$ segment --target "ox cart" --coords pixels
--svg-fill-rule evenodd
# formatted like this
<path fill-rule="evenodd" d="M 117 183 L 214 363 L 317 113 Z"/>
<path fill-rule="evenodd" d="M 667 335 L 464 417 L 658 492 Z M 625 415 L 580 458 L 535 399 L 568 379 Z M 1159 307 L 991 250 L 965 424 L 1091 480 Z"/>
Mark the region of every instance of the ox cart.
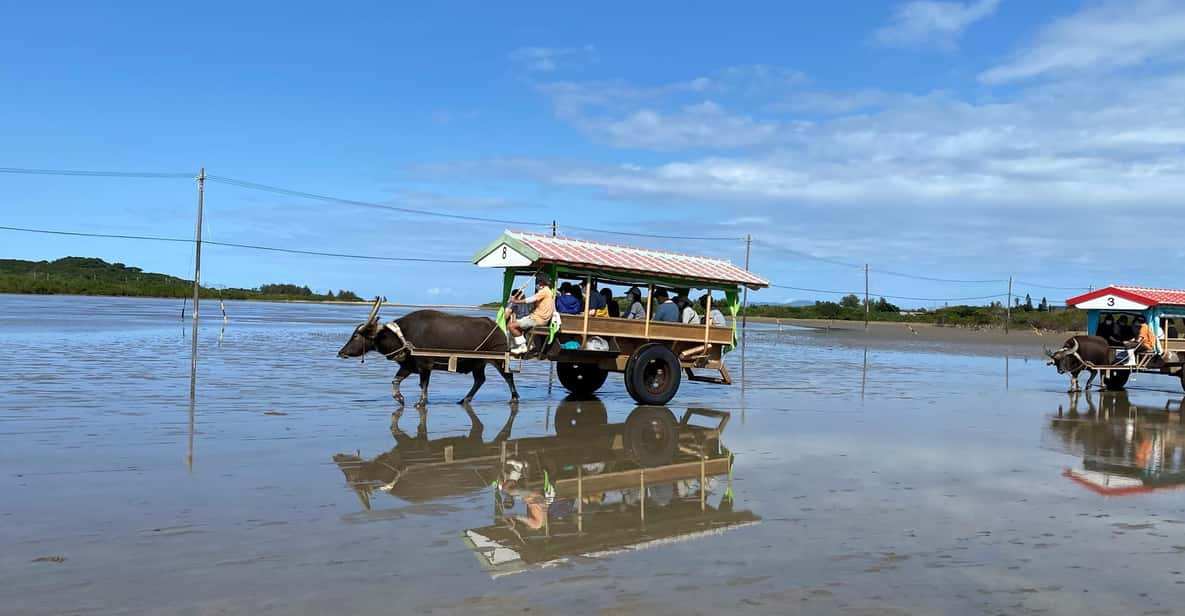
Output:
<path fill-rule="evenodd" d="M 546 273 L 552 284 L 553 295 L 562 280 L 581 287 L 584 306 L 579 314 L 558 314 L 550 322 L 529 331 L 528 353 L 513 357 L 510 352 L 468 351 L 416 348 L 415 355 L 434 358 L 439 365 L 455 371 L 459 361 L 475 359 L 492 362 L 511 372 L 513 358 L 554 362 L 560 383 L 573 394 L 591 395 L 604 384 L 609 373 L 622 373 L 628 393 L 640 404 L 661 405 L 673 399 L 683 379 L 716 384 L 732 384 L 723 357 L 736 345 L 736 317 L 739 311 L 741 289 L 765 289 L 769 282 L 723 259 L 508 230 L 472 258 L 477 267 L 503 269 L 502 307 L 497 314 L 498 336 L 506 336 L 511 294 L 516 288 L 533 293 L 535 276 Z M 646 312 L 634 319 L 593 315 L 590 305 L 599 286 L 637 287 Z M 654 320 L 655 294 L 658 290 L 690 299 L 692 291 L 706 295 L 701 325 Z M 714 308 L 733 316 L 730 325 L 713 324 L 710 314 Z"/>
<path fill-rule="evenodd" d="M 1114 391 L 1122 390 L 1133 373 L 1143 373 L 1169 375 L 1179 378 L 1185 389 L 1185 290 L 1178 290 L 1116 285 L 1112 285 L 1066 300 L 1067 306 L 1087 311 L 1087 329 L 1090 336 L 1100 335 L 1099 325 L 1108 315 L 1115 321 L 1143 316 L 1155 337 L 1155 348 L 1150 353 L 1137 353 L 1120 345 L 1113 345 L 1108 356 L 1110 363 L 1082 361 L 1087 368 L 1102 373 L 1104 388 Z M 1120 333 L 1119 338 L 1130 339 L 1135 334 Z"/>

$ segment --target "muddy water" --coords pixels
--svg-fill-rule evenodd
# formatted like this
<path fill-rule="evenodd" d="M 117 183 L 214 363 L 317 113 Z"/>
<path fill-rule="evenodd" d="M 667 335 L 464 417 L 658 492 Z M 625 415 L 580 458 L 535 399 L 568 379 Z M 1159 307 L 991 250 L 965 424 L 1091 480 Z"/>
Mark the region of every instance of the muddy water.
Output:
<path fill-rule="evenodd" d="M 0 614 L 384 613 L 629 612 L 663 613 L 978 614 L 1023 613 L 1113 614 L 1178 613 L 1185 597 L 1185 490 L 1185 435 L 1178 421 L 1182 392 L 1174 379 L 1147 377 L 1135 381 L 1127 394 L 1067 397 L 1064 381 L 1023 348 L 947 349 L 878 343 L 866 351 L 858 337 L 754 328 L 748 337 L 743 388 L 685 384 L 670 410 L 680 416 L 689 406 L 732 413 L 719 447 L 736 455 L 733 477 L 712 480 L 700 518 L 696 480 L 689 493 L 649 494 L 646 527 L 632 521 L 638 494 L 605 495 L 577 546 L 558 521 L 543 562 L 521 563 L 506 577 L 464 539 L 464 531 L 495 526 L 489 462 L 406 474 L 387 492 L 380 473 L 351 485 L 334 455 L 401 465 L 439 455 L 447 442 L 457 457 L 491 452 L 510 415 L 505 387 L 493 374 L 472 408 L 482 430 L 453 402 L 466 391 L 469 377 L 436 374 L 422 439 L 410 408 L 391 432 L 390 364 L 375 360 L 361 364 L 333 358 L 365 308 L 229 303 L 227 326 L 209 303 L 201 339 L 198 401 L 191 418 L 188 400 L 188 329 L 177 301 L 0 296 Z M 558 387 L 548 392 L 546 365 L 537 364 L 518 376 L 523 397 L 508 437 L 547 450 L 557 416 L 572 413 Z M 635 409 L 618 378 L 611 377 L 600 397 L 608 425 L 621 425 Z M 505 514 L 525 513 L 521 497 Z"/>

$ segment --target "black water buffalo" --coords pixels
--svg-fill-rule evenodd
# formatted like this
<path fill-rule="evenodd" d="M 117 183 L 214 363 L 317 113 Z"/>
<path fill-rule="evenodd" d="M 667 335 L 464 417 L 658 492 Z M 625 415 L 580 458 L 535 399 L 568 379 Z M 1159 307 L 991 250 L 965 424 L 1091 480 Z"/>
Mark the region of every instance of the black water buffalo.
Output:
<path fill-rule="evenodd" d="M 424 407 L 428 402 L 427 390 L 432 369 L 447 367 L 447 359 L 416 356 L 415 349 L 422 349 L 505 353 L 508 348 L 505 334 L 498 329 L 494 321 L 485 317 L 470 317 L 429 310 L 417 310 L 389 323 L 380 323 L 377 316 L 381 301 L 376 301 L 366 322 L 357 327 L 349 340 L 337 353 L 340 358 L 362 357 L 371 351 L 375 351 L 398 363 L 400 368 L 392 381 L 392 395 L 401 406 L 405 402 L 400 389 L 401 382 L 412 373 L 419 374 L 421 395 L 417 407 Z M 473 386 L 459 404 L 469 403 L 485 381 L 485 366 L 492 363 L 509 385 L 512 403 L 519 399 L 512 374 L 497 362 L 483 359 L 459 359 L 456 364 L 456 372 L 473 375 Z"/>
<path fill-rule="evenodd" d="M 1088 367 L 1084 362 L 1097 366 L 1103 366 L 1112 364 L 1111 353 L 1108 341 L 1104 337 L 1079 335 L 1068 339 L 1060 349 L 1056 350 L 1045 349 L 1046 355 L 1050 358 L 1047 364 L 1056 366 L 1059 374 L 1071 373 L 1071 379 L 1070 392 L 1083 391 L 1078 382 L 1079 373 L 1084 370 L 1090 371 L 1090 375 L 1086 384 L 1087 390 L 1097 375 L 1097 370 Z"/>

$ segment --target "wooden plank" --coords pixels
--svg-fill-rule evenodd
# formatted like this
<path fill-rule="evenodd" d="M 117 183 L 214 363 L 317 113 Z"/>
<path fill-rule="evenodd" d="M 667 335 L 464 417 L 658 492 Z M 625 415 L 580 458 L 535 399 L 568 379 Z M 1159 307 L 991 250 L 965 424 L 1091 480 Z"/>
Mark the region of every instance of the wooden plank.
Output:
<path fill-rule="evenodd" d="M 665 322 L 641 321 L 628 319 L 601 317 L 589 317 L 586 333 L 583 324 L 572 325 L 565 321 L 561 323 L 560 333 L 575 335 L 595 335 L 605 337 L 624 337 L 650 340 L 654 339 L 674 341 L 704 343 L 706 329 L 709 344 L 726 346 L 732 343 L 732 329 L 727 327 L 711 327 L 703 328 L 698 325 Z"/>
<path fill-rule="evenodd" d="M 588 276 L 586 279 L 585 293 L 583 310 L 584 316 L 581 343 L 582 349 L 586 346 L 589 334 L 590 309 L 592 288 L 592 277 Z"/>
<path fill-rule="evenodd" d="M 651 307 L 654 288 L 653 284 L 649 284 L 646 305 L 645 309 L 646 311 L 644 322 L 644 331 L 643 338 L 649 340 L 650 336 L 651 320 Z"/>
<path fill-rule="evenodd" d="M 580 478 L 579 490 L 585 494 L 627 489 L 638 485 L 642 469 L 586 476 Z M 696 478 L 700 476 L 700 461 L 653 467 L 646 469 L 646 480 L 650 484 Z M 728 474 L 728 462 L 727 457 L 708 459 L 704 463 L 704 472 L 708 477 Z M 573 478 L 559 480 L 554 482 L 557 496 L 574 497 L 578 492 L 578 480 Z"/>

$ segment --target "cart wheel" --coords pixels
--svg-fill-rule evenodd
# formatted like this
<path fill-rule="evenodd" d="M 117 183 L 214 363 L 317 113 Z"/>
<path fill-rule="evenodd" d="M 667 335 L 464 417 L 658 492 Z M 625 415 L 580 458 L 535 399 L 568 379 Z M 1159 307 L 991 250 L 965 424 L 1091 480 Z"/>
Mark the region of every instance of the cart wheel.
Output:
<path fill-rule="evenodd" d="M 1181 384 L 1184 391 L 1185 389 L 1185 368 L 1182 368 L 1181 373 L 1180 371 L 1180 376 Z"/>
<path fill-rule="evenodd" d="M 608 422 L 606 408 L 603 402 L 595 397 L 582 397 L 574 395 L 570 395 L 560 402 L 555 415 L 555 424 L 556 434 L 560 436 L 576 433 L 589 428 L 605 426 Z"/>
<path fill-rule="evenodd" d="M 563 362 L 557 362 L 557 373 L 560 383 L 573 394 L 582 395 L 588 395 L 597 391 L 606 381 L 608 372 L 594 364 Z"/>
<path fill-rule="evenodd" d="M 673 460 L 678 448 L 678 435 L 677 422 L 672 412 L 664 406 L 648 406 L 635 409 L 627 419 L 624 432 L 624 444 L 643 467 L 652 467 L 670 464 Z"/>
<path fill-rule="evenodd" d="M 1105 389 L 1108 391 L 1122 391 L 1131 374 L 1129 371 L 1116 371 L 1111 373 L 1110 377 L 1105 376 L 1103 381 Z"/>
<path fill-rule="evenodd" d="M 679 360 L 667 346 L 655 342 L 638 347 L 628 362 L 625 375 L 627 390 L 638 404 L 649 405 L 661 405 L 670 401 L 676 393 L 681 382 L 682 370 Z"/>

